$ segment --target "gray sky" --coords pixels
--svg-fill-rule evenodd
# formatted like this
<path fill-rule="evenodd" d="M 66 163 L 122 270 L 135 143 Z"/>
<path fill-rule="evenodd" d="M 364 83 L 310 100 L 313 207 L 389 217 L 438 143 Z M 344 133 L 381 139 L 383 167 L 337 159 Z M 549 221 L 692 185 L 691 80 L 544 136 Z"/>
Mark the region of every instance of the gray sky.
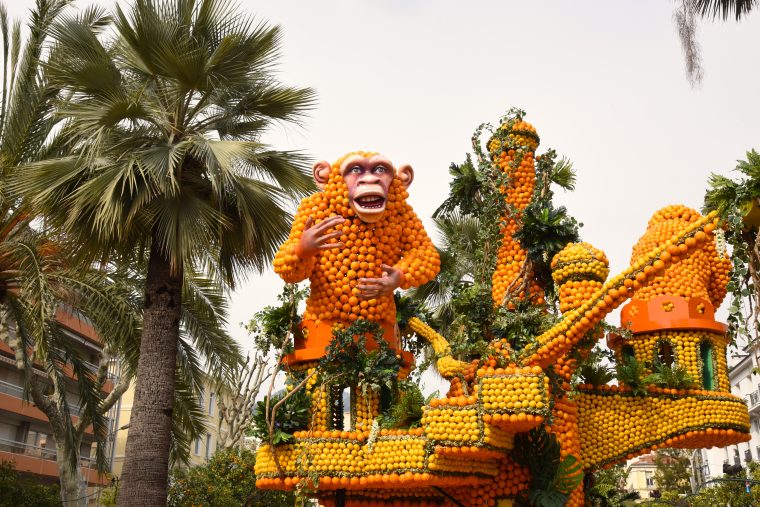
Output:
<path fill-rule="evenodd" d="M 760 78 L 760 17 L 756 13 L 741 23 L 701 22 L 698 29 L 706 75 L 700 88 L 692 89 L 686 79 L 681 51 L 672 20 L 673 1 L 649 0 L 623 2 L 561 1 L 348 1 L 267 0 L 241 3 L 240 8 L 284 28 L 280 77 L 287 84 L 315 87 L 320 102 L 303 128 L 271 133 L 267 141 L 280 148 L 303 149 L 315 160 L 333 160 L 355 148 L 380 151 L 396 163 L 411 163 L 417 172 L 410 199 L 419 216 L 429 217 L 448 192 L 448 164 L 464 160 L 473 130 L 482 122 L 494 122 L 512 105 L 525 109 L 542 140 L 539 153 L 551 146 L 574 162 L 578 177 L 576 192 L 556 196 L 583 225 L 582 238 L 608 253 L 613 275 L 627 266 L 631 249 L 654 211 L 672 202 L 700 208 L 709 172 L 729 173 L 747 150 L 760 145 L 760 103 L 756 89 Z M 229 331 L 243 342 L 246 334 L 236 325 L 273 300 L 283 284 L 270 272 L 263 276 L 252 275 L 233 297 Z M 12 15 L 19 16 L 34 3 L 28 0 L 8 1 Z"/>

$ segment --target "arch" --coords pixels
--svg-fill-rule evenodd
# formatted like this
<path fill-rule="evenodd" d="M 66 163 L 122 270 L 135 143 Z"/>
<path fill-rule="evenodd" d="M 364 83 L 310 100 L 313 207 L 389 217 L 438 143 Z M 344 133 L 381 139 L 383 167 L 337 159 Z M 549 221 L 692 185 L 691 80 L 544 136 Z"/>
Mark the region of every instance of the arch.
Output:
<path fill-rule="evenodd" d="M 633 359 L 635 359 L 635 351 L 632 345 L 628 344 L 624 344 L 621 349 L 621 353 L 622 357 L 624 363 L 629 363 Z"/>
<path fill-rule="evenodd" d="M 672 367 L 675 359 L 673 348 L 672 344 L 668 341 L 663 340 L 657 342 L 655 354 L 655 358 L 656 362 L 660 364 L 665 366 Z"/>
<path fill-rule="evenodd" d="M 700 345 L 701 370 L 702 386 L 704 390 L 715 390 L 715 369 L 713 348 L 713 344 L 708 340 L 703 340 Z"/>

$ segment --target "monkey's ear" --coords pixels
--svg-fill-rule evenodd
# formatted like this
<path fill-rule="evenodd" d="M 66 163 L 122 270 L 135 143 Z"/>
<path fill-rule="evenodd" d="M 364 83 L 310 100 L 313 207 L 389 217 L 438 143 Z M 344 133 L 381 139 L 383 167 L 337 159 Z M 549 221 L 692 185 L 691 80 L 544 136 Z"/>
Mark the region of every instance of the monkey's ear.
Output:
<path fill-rule="evenodd" d="M 407 188 L 411 185 L 414 178 L 414 171 L 411 165 L 406 164 L 401 166 L 397 169 L 397 176 L 402 183 L 405 188 Z"/>
<path fill-rule="evenodd" d="M 326 184 L 328 181 L 331 170 L 331 164 L 328 162 L 323 160 L 318 162 L 314 164 L 313 169 L 313 177 L 318 188 L 322 190 L 324 189 Z"/>

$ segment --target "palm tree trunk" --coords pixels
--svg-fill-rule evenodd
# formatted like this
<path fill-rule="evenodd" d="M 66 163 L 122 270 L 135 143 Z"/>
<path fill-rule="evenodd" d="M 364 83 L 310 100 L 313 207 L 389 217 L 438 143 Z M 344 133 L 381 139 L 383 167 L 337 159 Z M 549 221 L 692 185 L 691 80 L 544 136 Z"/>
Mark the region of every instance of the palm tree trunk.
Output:
<path fill-rule="evenodd" d="M 170 445 L 175 384 L 175 370 L 181 306 L 182 267 L 173 271 L 166 255 L 162 250 L 154 231 L 147 275 L 143 326 L 137 375 L 135 396 L 126 447 L 126 454 L 117 503 L 118 507 L 131 506 L 157 506 L 166 505 L 167 497 L 168 462 Z"/>
<path fill-rule="evenodd" d="M 63 437 L 56 439 L 57 447 L 57 460 L 61 490 L 61 495 L 62 505 L 66 507 L 83 507 L 87 506 L 86 488 L 82 487 L 84 483 L 80 474 L 79 465 L 79 448 L 68 449 L 66 445 L 58 442 L 64 442 Z M 71 462 L 71 453 L 75 453 L 75 461 L 78 465 L 74 467 Z"/>

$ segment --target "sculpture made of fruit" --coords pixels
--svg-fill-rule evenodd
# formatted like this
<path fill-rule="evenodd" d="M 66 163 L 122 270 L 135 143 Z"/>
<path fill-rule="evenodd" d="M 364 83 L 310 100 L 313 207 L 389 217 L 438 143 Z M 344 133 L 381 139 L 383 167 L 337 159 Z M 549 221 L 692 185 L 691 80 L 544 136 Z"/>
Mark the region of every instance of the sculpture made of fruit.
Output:
<path fill-rule="evenodd" d="M 323 169 L 325 190 L 301 206 L 290 238 L 279 252 L 275 268 L 290 282 L 311 276 L 312 292 L 305 319 L 318 323 L 341 324 L 328 343 L 313 341 L 310 333 L 288 359 L 293 384 L 303 382 L 312 400 L 309 423 L 287 443 L 261 446 L 255 463 L 258 487 L 299 490 L 318 499 L 321 505 L 423 505 L 510 506 L 517 497 L 538 506 L 560 501 L 572 506 L 583 506 L 583 474 L 660 447 L 697 447 L 723 445 L 749 439 L 749 419 L 744 401 L 731 395 L 727 386 L 724 327 L 714 321 L 713 311 L 725 294 L 728 260 L 716 252 L 713 232 L 717 219 L 680 207 L 666 207 L 655 215 L 646 235 L 638 242 L 630 268 L 609 279 L 605 253 L 585 243 L 571 243 L 546 262 L 550 267 L 562 317 L 516 349 L 512 337 L 495 335 L 483 357 L 469 361 L 454 359 L 448 340 L 416 316 L 408 321 L 409 328 L 432 344 L 440 374 L 452 383 L 447 396 L 424 403 L 418 428 L 378 429 L 389 393 L 372 387 L 360 371 L 385 372 L 381 385 L 400 369 L 374 368 L 399 349 L 389 325 L 395 310 L 389 295 L 364 300 L 367 274 L 347 276 L 363 252 L 350 249 L 373 238 L 362 220 L 352 222 L 358 229 L 329 233 L 330 228 L 347 227 L 336 219 L 317 230 L 319 261 L 297 253 L 305 231 L 334 214 L 352 217 L 343 160 Z M 519 115 L 503 123 L 489 145 L 489 162 L 506 180 L 493 195 L 507 204 L 499 230 L 502 236 L 491 278 L 493 305 L 516 309 L 523 302 L 541 308 L 549 292 L 534 253 L 520 239 L 522 221 L 532 197 L 545 190 L 545 182 L 537 183 L 534 165 L 538 135 Z M 652 372 L 659 357 L 692 376 L 699 386 L 635 388 L 629 385 L 570 385 L 580 364 L 604 334 L 598 326 L 605 316 L 632 297 L 630 305 L 623 310 L 623 323 L 632 332 L 610 339 L 619 361 L 641 361 Z M 402 263 L 407 287 L 430 278 L 438 269 L 438 256 L 406 204 L 401 215 L 389 215 L 377 222 L 393 248 L 383 252 L 382 264 Z M 377 340 L 361 320 L 380 322 L 391 340 Z M 398 403 L 422 405 L 422 398 L 411 391 L 392 394 Z M 350 421 L 344 421 L 341 390 L 350 389 Z M 392 236 L 393 223 L 384 220 L 400 220 L 401 236 Z M 420 238 L 397 247 L 410 232 Z M 371 277 L 383 277 L 376 261 Z M 362 301 L 375 300 L 372 313 Z M 319 347 L 319 354 L 298 354 Z M 375 155 L 358 154 L 367 161 Z M 403 193 L 401 180 L 395 192 Z"/>

